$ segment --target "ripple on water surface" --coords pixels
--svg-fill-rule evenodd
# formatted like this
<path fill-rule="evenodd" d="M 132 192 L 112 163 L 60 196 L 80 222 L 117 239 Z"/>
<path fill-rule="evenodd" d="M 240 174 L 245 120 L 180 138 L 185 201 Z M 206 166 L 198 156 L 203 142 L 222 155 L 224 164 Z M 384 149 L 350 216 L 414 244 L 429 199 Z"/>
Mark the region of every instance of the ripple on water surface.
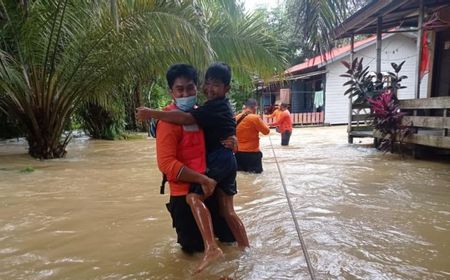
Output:
<path fill-rule="evenodd" d="M 448 163 L 415 160 L 378 152 L 366 143 L 348 145 L 345 127 L 296 128 L 289 147 L 281 147 L 279 134 L 271 133 L 270 138 L 262 135 L 261 144 L 264 155 L 264 173 L 260 175 L 238 173 L 239 192 L 235 199 L 236 208 L 245 225 L 252 246 L 243 253 L 235 247 L 222 244 L 225 255 L 224 259 L 206 269 L 198 279 L 217 279 L 221 276 L 230 276 L 236 279 L 308 279 L 308 271 L 277 169 L 278 163 L 291 198 L 295 214 L 308 249 L 317 279 L 448 279 L 450 275 L 448 261 L 450 254 L 450 168 Z M 0 279 L 187 279 L 201 258 L 200 254 L 192 256 L 183 254 L 177 246 L 169 215 L 165 208 L 167 195 L 159 195 L 160 174 L 155 163 L 155 143 L 153 139 L 130 141 L 96 141 L 77 138 L 69 147 L 68 158 L 46 161 L 38 161 L 28 158 L 24 142 L 0 142 L 0 204 Z M 34 167 L 34 172 L 21 174 L 20 170 L 29 166 Z"/>

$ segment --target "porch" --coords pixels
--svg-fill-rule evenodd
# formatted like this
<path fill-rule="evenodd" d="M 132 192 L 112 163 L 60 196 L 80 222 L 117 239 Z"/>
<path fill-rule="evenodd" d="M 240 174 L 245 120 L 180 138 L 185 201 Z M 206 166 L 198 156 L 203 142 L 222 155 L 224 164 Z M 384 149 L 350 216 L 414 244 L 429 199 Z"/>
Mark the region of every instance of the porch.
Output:
<path fill-rule="evenodd" d="M 450 138 L 448 131 L 450 128 L 450 96 L 446 96 L 442 97 L 437 97 L 422 99 L 418 99 L 400 100 L 400 106 L 401 110 L 409 115 L 403 117 L 402 122 L 403 125 L 412 125 L 414 128 L 414 133 L 404 139 L 405 143 L 415 144 L 434 147 L 444 149 L 450 149 Z"/>
<path fill-rule="evenodd" d="M 294 125 L 323 125 L 325 120 L 325 98 L 324 85 L 326 78 L 326 70 L 321 70 L 308 73 L 304 73 L 286 77 L 282 80 L 274 80 L 266 87 L 261 89 L 258 94 L 260 101 L 260 107 L 266 115 L 271 113 L 274 105 L 283 103 L 288 104 L 292 120 Z M 263 115 L 263 120 L 270 124 L 274 120 Z"/>
<path fill-rule="evenodd" d="M 308 112 L 306 113 L 291 113 L 291 118 L 294 126 L 295 125 L 301 125 L 299 126 L 308 125 L 323 125 L 324 123 L 324 112 Z M 263 116 L 263 120 L 267 123 L 271 123 L 275 121 L 273 118 L 269 118 L 265 116 Z"/>
<path fill-rule="evenodd" d="M 381 37 L 383 33 L 413 32 L 417 33 L 417 48 L 415 77 L 409 77 L 415 80 L 415 88 L 410 88 L 414 93 L 416 99 L 400 100 L 400 109 L 408 114 L 402 119 L 403 125 L 413 125 L 414 133 L 406 138 L 403 142 L 443 149 L 450 149 L 450 139 L 448 132 L 450 121 L 448 113 L 450 106 L 450 55 L 450 2 L 442 0 L 403 0 L 399 1 L 387 0 L 370 1 L 371 2 L 346 20 L 335 29 L 335 39 L 351 37 L 352 55 L 354 51 L 354 37 L 363 34 L 377 34 L 377 41 L 376 72 L 381 74 L 381 62 L 382 48 Z M 349 100 L 350 107 L 349 114 L 348 136 L 350 144 L 354 137 L 374 137 L 371 121 L 370 108 L 358 108 Z M 427 78 L 427 88 L 421 89 L 421 82 Z M 353 61 L 353 54 L 350 60 Z"/>

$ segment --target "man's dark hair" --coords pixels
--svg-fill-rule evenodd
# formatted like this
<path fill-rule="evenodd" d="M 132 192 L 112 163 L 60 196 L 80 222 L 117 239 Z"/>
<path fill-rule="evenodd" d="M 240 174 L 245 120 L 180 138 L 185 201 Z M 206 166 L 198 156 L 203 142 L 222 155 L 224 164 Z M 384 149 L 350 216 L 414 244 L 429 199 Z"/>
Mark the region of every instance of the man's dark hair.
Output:
<path fill-rule="evenodd" d="M 255 108 L 257 105 L 257 100 L 253 98 L 250 98 L 246 101 L 245 106 L 251 108 Z"/>
<path fill-rule="evenodd" d="M 288 108 L 288 104 L 286 103 L 281 103 L 280 106 L 282 108 Z"/>
<path fill-rule="evenodd" d="M 197 70 L 191 65 L 187 64 L 183 64 L 179 63 L 181 64 L 174 64 L 170 66 L 166 74 L 166 78 L 168 83 L 168 85 L 171 90 L 174 83 L 177 78 L 183 77 L 189 80 L 192 80 L 197 86 L 198 78 Z"/>
<path fill-rule="evenodd" d="M 208 67 L 208 68 L 205 75 L 205 80 L 217 80 L 223 82 L 226 86 L 230 85 L 231 79 L 231 70 L 230 66 L 222 62 L 216 62 L 212 64 Z"/>

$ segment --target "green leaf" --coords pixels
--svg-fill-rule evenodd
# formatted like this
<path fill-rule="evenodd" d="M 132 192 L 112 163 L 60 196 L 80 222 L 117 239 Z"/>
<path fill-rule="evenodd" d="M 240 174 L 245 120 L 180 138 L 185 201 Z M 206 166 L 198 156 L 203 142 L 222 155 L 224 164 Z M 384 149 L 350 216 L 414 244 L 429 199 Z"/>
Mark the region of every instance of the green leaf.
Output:
<path fill-rule="evenodd" d="M 344 95 L 346 95 L 353 92 L 353 90 L 354 89 L 351 88 L 347 89 L 344 93 Z"/>
<path fill-rule="evenodd" d="M 348 81 L 343 84 L 343 86 L 352 85 L 354 82 L 351 80 Z"/>
<path fill-rule="evenodd" d="M 398 72 L 398 65 L 396 63 L 392 62 L 391 64 L 392 68 L 396 71 L 394 72 Z"/>
<path fill-rule="evenodd" d="M 404 61 L 403 61 L 398 65 L 397 69 L 398 69 L 397 73 L 401 71 L 402 67 L 406 61 L 405 59 Z"/>
<path fill-rule="evenodd" d="M 341 62 L 346 68 L 351 70 L 352 69 L 355 67 L 351 67 L 349 63 L 347 61 L 343 60 Z"/>

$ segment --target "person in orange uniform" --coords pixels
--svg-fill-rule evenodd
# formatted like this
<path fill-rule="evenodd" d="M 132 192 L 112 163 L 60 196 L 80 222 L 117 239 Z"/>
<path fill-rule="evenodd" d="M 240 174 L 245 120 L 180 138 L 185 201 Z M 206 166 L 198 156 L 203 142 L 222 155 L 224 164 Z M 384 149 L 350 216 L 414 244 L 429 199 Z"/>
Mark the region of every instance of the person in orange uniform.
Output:
<path fill-rule="evenodd" d="M 281 133 L 281 145 L 283 146 L 287 146 L 289 145 L 289 141 L 292 133 L 292 127 L 293 129 L 292 121 L 290 113 L 288 109 L 288 105 L 284 103 L 282 103 L 280 107 L 281 113 L 278 117 L 278 120 L 272 123 L 271 126 L 276 126 L 278 129 L 279 133 Z"/>
<path fill-rule="evenodd" d="M 269 128 L 256 113 L 257 105 L 257 101 L 253 98 L 246 100 L 245 107 L 242 113 L 238 114 L 236 117 L 237 126 L 236 126 L 238 145 L 238 152 L 235 154 L 239 171 L 243 171 L 257 173 L 262 173 L 263 170 L 262 165 L 262 153 L 259 146 L 259 133 L 266 135 L 270 133 L 270 129 Z"/>
<path fill-rule="evenodd" d="M 179 125 L 159 120 L 156 127 L 156 139 L 157 161 L 159 169 L 166 175 L 170 188 L 170 200 L 167 205 L 173 221 L 173 225 L 177 232 L 178 240 L 184 251 L 190 253 L 205 250 L 205 255 L 200 265 L 201 269 L 214 259 L 223 254 L 214 237 L 214 232 L 218 235 L 219 240 L 229 242 L 235 240 L 225 220 L 219 217 L 217 202 L 213 211 L 211 204 L 216 199 L 214 195 L 204 201 L 198 201 L 193 208 L 192 199 L 189 199 L 190 189 L 198 187 L 203 188 L 205 193 L 215 188 L 216 181 L 206 176 L 206 150 L 203 130 L 197 125 Z M 193 111 L 196 103 L 197 85 L 197 71 L 191 65 L 183 64 L 175 64 L 170 67 L 166 75 L 169 87 L 174 103 L 166 107 L 165 111 L 177 110 L 187 112 Z M 196 218 L 202 216 L 201 221 Z"/>
<path fill-rule="evenodd" d="M 265 116 L 270 119 L 271 117 L 275 123 L 276 121 L 277 123 L 279 116 L 282 112 L 280 109 L 278 104 L 275 104 L 274 107 L 274 109 L 271 114 Z"/>
<path fill-rule="evenodd" d="M 213 178 L 217 183 L 217 188 L 203 187 L 191 188 L 187 196 L 188 204 L 191 199 L 200 202 L 213 193 L 217 194 L 220 215 L 225 219 L 235 238 L 240 249 L 244 249 L 250 246 L 244 225 L 234 209 L 234 196 L 237 192 L 236 176 L 237 164 L 233 150 L 224 146 L 224 140 L 236 135 L 236 121 L 226 94 L 230 91 L 231 74 L 231 70 L 230 66 L 222 62 L 215 62 L 209 66 L 205 74 L 205 81 L 203 86 L 203 90 L 208 100 L 201 106 L 191 112 L 173 111 L 167 112 L 155 110 L 144 107 L 137 108 L 136 115 L 137 119 L 142 120 L 153 118 L 185 126 L 197 124 L 204 129 L 207 155 L 207 176 Z M 195 272 L 200 271 L 210 263 L 218 258 L 219 254 L 208 254 L 205 248 L 205 254 L 203 259 Z M 200 221 L 207 215 L 197 215 L 196 209 L 200 209 L 194 204 L 190 204 L 198 225 L 200 226 Z"/>

